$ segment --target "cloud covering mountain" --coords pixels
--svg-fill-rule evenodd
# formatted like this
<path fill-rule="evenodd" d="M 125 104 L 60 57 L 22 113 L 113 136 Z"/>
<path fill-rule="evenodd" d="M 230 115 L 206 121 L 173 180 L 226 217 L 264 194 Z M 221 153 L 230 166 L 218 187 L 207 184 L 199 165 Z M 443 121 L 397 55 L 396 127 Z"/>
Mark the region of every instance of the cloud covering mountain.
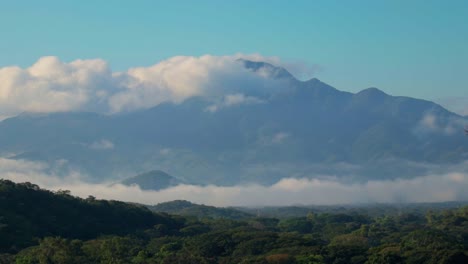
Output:
<path fill-rule="evenodd" d="M 252 72 L 245 68 L 239 59 L 252 59 L 280 63 L 279 59 L 263 57 L 259 55 L 245 55 L 239 54 L 230 56 L 215 56 L 207 55 L 199 57 L 183 56 L 173 57 L 150 66 L 131 68 L 122 72 L 113 72 L 107 62 L 101 59 L 77 60 L 70 62 L 64 62 L 53 56 L 42 57 L 30 67 L 24 68 L 13 66 L 0 68 L 0 116 L 6 117 L 13 116 L 22 112 L 37 112 L 42 113 L 76 111 L 95 111 L 103 113 L 113 113 L 152 107 L 164 102 L 172 102 L 179 103 L 192 96 L 227 96 L 226 104 L 239 102 L 240 97 L 252 101 L 252 97 L 245 97 L 244 92 L 252 93 L 256 90 L 261 93 L 273 91 L 273 84 L 269 78 L 270 71 L 262 71 Z M 268 86 L 268 90 L 263 89 Z"/>
<path fill-rule="evenodd" d="M 11 159 L 32 161 L 47 164 L 62 164 L 60 171 L 64 174 L 70 170 L 86 175 L 88 180 L 95 183 L 123 178 L 156 169 L 165 171 L 189 184 L 236 186 L 240 184 L 274 184 L 284 178 L 316 179 L 324 175 L 334 175 L 342 182 L 364 182 L 371 180 L 409 179 L 426 175 L 443 175 L 453 172 L 444 169 L 461 163 L 462 173 L 467 169 L 463 164 L 468 158 L 468 142 L 463 135 L 463 127 L 467 119 L 429 101 L 406 97 L 389 95 L 376 88 L 365 89 L 355 94 L 341 91 L 315 78 L 304 81 L 298 80 L 284 68 L 264 61 L 280 63 L 275 59 L 249 55 L 219 56 L 206 56 L 198 57 L 174 57 L 151 66 L 134 68 L 121 72 L 113 72 L 103 60 L 81 60 L 65 63 L 54 57 L 44 57 L 29 68 L 7 67 L 0 70 L 1 82 L 0 112 L 3 117 L 28 112 L 0 121 L 0 155 Z"/>

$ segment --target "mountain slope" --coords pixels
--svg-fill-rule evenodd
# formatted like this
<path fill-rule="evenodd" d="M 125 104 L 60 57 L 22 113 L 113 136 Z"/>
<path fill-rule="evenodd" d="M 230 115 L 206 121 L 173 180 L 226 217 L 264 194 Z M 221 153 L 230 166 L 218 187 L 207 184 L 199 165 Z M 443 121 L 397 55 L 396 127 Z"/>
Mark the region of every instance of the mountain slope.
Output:
<path fill-rule="evenodd" d="M 193 97 L 178 104 L 164 103 L 149 109 L 121 114 L 103 115 L 88 113 L 61 113 L 45 115 L 23 115 L 0 122 L 0 154 L 18 154 L 12 158 L 49 162 L 66 160 L 71 168 L 78 168 L 92 176 L 92 180 L 99 181 L 105 178 L 121 178 L 133 175 L 135 171 L 148 171 L 156 166 L 191 183 L 232 185 L 243 182 L 256 182 L 270 184 L 284 177 L 312 177 L 316 175 L 335 175 L 355 179 L 410 177 L 427 173 L 431 164 L 446 165 L 468 160 L 468 141 L 463 136 L 463 125 L 468 123 L 467 119 L 451 112 L 432 102 L 412 98 L 389 95 L 375 88 L 366 89 L 356 94 L 340 91 L 316 79 L 298 81 L 283 69 L 266 63 L 245 61 L 244 66 L 253 71 L 266 71 L 282 88 L 264 97 L 245 101 L 249 94 L 237 98 L 236 104 L 225 104 L 217 108 L 211 107 L 221 101 L 206 97 Z"/>
<path fill-rule="evenodd" d="M 67 238 L 88 239 L 95 238 L 101 235 L 110 234 L 124 235 L 138 231 L 151 228 L 157 224 L 163 224 L 170 228 L 179 228 L 182 224 L 166 215 L 153 213 L 144 207 L 116 201 L 97 200 L 92 197 L 82 199 L 71 196 L 67 191 L 61 191 L 54 193 L 40 188 L 36 185 L 29 183 L 21 183 L 17 184 L 7 180 L 0 180 L 0 237 L 0 252 L 14 251 L 19 248 L 11 248 L 11 245 L 26 247 L 36 243 L 37 237 L 54 236 L 59 236 Z"/>

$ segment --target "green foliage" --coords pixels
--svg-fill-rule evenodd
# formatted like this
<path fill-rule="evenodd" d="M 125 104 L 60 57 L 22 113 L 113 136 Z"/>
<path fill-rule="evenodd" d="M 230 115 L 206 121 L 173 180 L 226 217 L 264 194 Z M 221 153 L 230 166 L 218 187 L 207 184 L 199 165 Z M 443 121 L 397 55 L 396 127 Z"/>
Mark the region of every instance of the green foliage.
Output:
<path fill-rule="evenodd" d="M 6 180 L 0 180 L 0 237 L 0 252 L 14 252 L 27 246 L 34 245 L 37 237 L 56 236 L 80 239 L 91 239 L 103 234 L 123 235 L 146 229 L 158 224 L 163 224 L 169 229 L 177 229 L 183 224 L 177 220 L 166 215 L 157 214 L 153 213 L 144 207 L 116 201 L 112 201 L 89 199 L 82 199 L 71 196 L 68 191 L 59 191 L 55 193 L 41 189 L 36 185 L 29 183 L 16 184 Z"/>
<path fill-rule="evenodd" d="M 237 220 L 253 217 L 248 213 L 232 208 L 220 208 L 212 206 L 194 204 L 190 202 L 182 200 L 177 200 L 175 201 L 167 202 L 147 207 L 154 212 L 161 212 L 180 215 L 187 216 L 195 216 L 199 218 L 215 218 L 213 219 L 223 218 Z"/>
<path fill-rule="evenodd" d="M 345 263 L 368 264 L 418 263 L 468 263 L 468 207 L 446 210 L 433 210 L 429 213 L 412 211 L 393 214 L 372 216 L 362 213 L 342 211 L 320 213 L 314 212 L 302 217 L 277 219 L 261 217 L 238 220 L 223 218 L 184 217 L 153 213 L 143 207 L 114 201 L 101 201 L 94 198 L 80 199 L 65 191 L 55 193 L 44 190 L 33 184 L 17 184 L 7 181 L 0 181 L 0 242 L 1 248 L 0 263 L 43 264 L 131 263 L 138 264 L 181 263 L 266 263 L 331 264 Z"/>

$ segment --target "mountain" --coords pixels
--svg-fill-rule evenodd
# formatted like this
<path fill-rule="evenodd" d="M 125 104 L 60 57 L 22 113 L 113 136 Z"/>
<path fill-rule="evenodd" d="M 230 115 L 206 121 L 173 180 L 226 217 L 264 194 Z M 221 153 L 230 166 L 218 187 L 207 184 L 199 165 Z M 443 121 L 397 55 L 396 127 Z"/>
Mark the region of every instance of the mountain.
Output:
<path fill-rule="evenodd" d="M 183 182 L 172 176 L 162 171 L 158 170 L 154 170 L 152 171 L 146 172 L 124 180 L 120 182 L 125 185 L 135 185 L 139 186 L 143 190 L 159 190 L 163 189 L 183 183 Z"/>
<path fill-rule="evenodd" d="M 253 215 L 233 208 L 223 208 L 211 206 L 195 204 L 188 201 L 180 200 L 175 201 L 167 202 L 151 206 L 146 206 L 151 210 L 155 212 L 162 212 L 172 214 L 187 216 L 195 216 L 199 218 L 216 218 L 214 219 L 223 218 L 237 220 L 249 218 L 253 218 Z"/>
<path fill-rule="evenodd" d="M 197 184 L 209 184 L 228 185 L 253 182 L 264 184 L 271 184 L 285 177 L 319 177 L 316 175 L 332 175 L 348 181 L 376 179 L 408 178 L 444 170 L 468 159 L 468 141 L 463 135 L 463 126 L 468 123 L 467 118 L 455 114 L 432 102 L 408 97 L 389 95 L 376 88 L 369 88 L 356 93 L 342 92 L 316 78 L 300 82 L 284 69 L 264 62 L 242 61 L 247 69 L 267 75 L 271 79 L 272 87 L 260 87 L 262 92 L 234 96 L 229 101 L 203 96 L 193 97 L 179 103 L 163 103 L 149 109 L 119 114 L 107 115 L 88 113 L 23 114 L 0 122 L 0 154 L 15 159 L 22 159 L 62 165 L 48 167 L 53 172 L 77 169 L 90 176 L 88 180 L 97 182 L 105 180 L 126 178 L 138 171 L 148 171 L 155 167 L 174 175 L 178 175 L 181 181 Z"/>

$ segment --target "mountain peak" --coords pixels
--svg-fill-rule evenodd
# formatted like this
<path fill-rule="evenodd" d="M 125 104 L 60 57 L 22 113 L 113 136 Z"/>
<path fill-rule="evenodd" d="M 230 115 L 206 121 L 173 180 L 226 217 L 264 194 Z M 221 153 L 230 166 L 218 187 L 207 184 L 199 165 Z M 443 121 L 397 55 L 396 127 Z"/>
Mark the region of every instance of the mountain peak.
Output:
<path fill-rule="evenodd" d="M 271 77 L 275 79 L 294 79 L 294 76 L 285 69 L 282 67 L 276 66 L 266 62 L 257 61 L 253 61 L 244 59 L 238 59 L 238 61 L 242 62 L 244 65 L 244 67 L 255 72 L 261 71 L 265 71 Z"/>
<path fill-rule="evenodd" d="M 323 95 L 335 95 L 338 93 L 342 93 L 342 92 L 333 87 L 326 83 L 316 78 L 312 78 L 304 82 L 302 82 L 302 86 L 307 88 L 307 90 L 311 90 Z"/>
<path fill-rule="evenodd" d="M 373 96 L 378 95 L 382 96 L 383 95 L 387 96 L 389 94 L 387 94 L 381 90 L 375 87 L 372 87 L 362 90 L 356 94 L 366 95 L 370 95 Z"/>
<path fill-rule="evenodd" d="M 163 171 L 159 170 L 153 170 L 148 172 L 140 174 L 130 178 L 128 178 L 122 181 L 122 184 L 127 185 L 135 185 L 139 186 L 143 190 L 159 190 L 167 188 L 173 186 L 177 185 L 182 182 Z"/>
<path fill-rule="evenodd" d="M 322 81 L 317 78 L 313 77 L 315 78 L 312 78 L 306 81 L 306 82 L 311 83 L 324 83 Z"/>

